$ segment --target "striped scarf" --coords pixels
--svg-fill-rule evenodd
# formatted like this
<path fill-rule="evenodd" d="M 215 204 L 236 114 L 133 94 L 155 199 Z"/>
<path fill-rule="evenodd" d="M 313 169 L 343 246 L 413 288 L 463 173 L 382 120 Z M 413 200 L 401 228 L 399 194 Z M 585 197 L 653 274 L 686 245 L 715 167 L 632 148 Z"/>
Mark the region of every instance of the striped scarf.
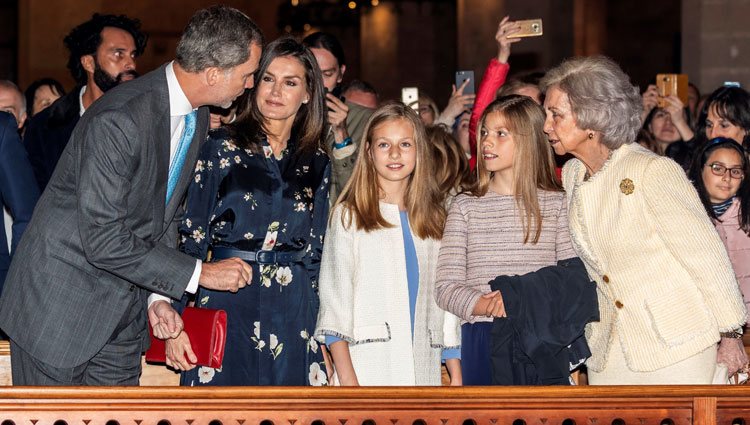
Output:
<path fill-rule="evenodd" d="M 732 204 L 734 197 L 733 197 L 729 199 L 728 200 L 721 203 L 712 203 L 712 208 L 716 216 L 717 217 L 721 217 L 729 208 Z"/>

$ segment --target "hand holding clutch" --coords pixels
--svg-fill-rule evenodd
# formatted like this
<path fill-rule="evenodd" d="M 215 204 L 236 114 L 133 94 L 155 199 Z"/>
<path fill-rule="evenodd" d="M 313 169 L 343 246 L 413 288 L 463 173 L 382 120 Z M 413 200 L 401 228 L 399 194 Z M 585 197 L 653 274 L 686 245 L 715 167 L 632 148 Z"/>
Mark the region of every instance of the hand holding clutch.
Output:
<path fill-rule="evenodd" d="M 166 350 L 166 365 L 176 370 L 185 371 L 191 370 L 196 366 L 197 358 L 192 349 L 189 337 L 186 332 L 182 332 L 175 338 L 166 340 L 165 344 Z"/>
<path fill-rule="evenodd" d="M 151 346 L 146 353 L 146 361 L 158 363 L 168 363 L 175 361 L 171 366 L 181 370 L 191 369 L 192 365 L 185 363 L 184 354 L 188 354 L 188 358 L 192 364 L 216 368 L 220 368 L 223 360 L 226 337 L 227 316 L 225 310 L 218 310 L 188 307 L 183 312 L 182 319 L 184 323 L 184 331 L 174 340 L 170 340 L 170 351 L 172 358 L 168 360 L 165 341 L 154 337 L 153 331 L 149 328 L 151 332 Z M 192 351 L 195 361 L 190 356 Z M 176 365 L 180 365 L 179 369 Z"/>
<path fill-rule="evenodd" d="M 149 322 L 154 336 L 159 339 L 165 340 L 171 338 L 176 338 L 182 331 L 184 325 L 182 319 L 177 311 L 172 307 L 168 301 L 159 300 L 154 302 L 149 306 L 148 311 Z"/>

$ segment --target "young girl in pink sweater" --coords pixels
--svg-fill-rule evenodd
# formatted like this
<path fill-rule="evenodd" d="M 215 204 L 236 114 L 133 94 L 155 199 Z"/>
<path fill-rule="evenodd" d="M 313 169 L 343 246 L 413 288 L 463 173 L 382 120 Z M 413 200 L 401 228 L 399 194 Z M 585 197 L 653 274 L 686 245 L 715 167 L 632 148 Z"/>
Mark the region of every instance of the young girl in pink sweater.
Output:
<path fill-rule="evenodd" d="M 750 193 L 750 185 L 746 177 L 750 173 L 750 169 L 745 150 L 740 144 L 730 138 L 718 137 L 709 141 L 696 153 L 689 174 L 708 213 L 715 225 L 720 236 L 726 247 L 741 289 L 746 307 L 750 307 Z M 742 346 L 741 335 L 732 334 L 722 335 L 717 362 L 725 364 L 730 375 L 747 364 L 748 359 Z"/>

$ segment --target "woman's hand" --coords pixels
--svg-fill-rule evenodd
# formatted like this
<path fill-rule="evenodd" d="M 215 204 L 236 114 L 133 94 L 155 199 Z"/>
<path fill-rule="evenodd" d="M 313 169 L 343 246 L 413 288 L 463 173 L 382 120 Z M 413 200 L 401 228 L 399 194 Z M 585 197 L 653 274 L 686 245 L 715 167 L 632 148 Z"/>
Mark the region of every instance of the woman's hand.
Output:
<path fill-rule="evenodd" d="M 452 358 L 445 361 L 446 366 L 450 379 L 450 386 L 462 386 L 462 374 L 461 363 L 460 359 Z"/>
<path fill-rule="evenodd" d="M 507 317 L 502 296 L 500 291 L 494 291 L 489 293 L 482 295 L 475 306 L 473 312 L 474 315 L 492 317 Z"/>
<path fill-rule="evenodd" d="M 348 342 L 342 340 L 332 343 L 328 348 L 330 353 L 335 367 L 339 382 L 341 386 L 359 386 L 358 379 L 352 363 L 349 349 Z"/>
<path fill-rule="evenodd" d="M 187 371 L 192 369 L 196 366 L 197 358 L 192 349 L 188 335 L 184 332 L 182 332 L 175 338 L 166 340 L 166 364 L 176 370 L 183 371 Z"/>
<path fill-rule="evenodd" d="M 717 356 L 717 363 L 721 363 L 727 366 L 728 374 L 730 376 L 745 367 L 748 363 L 748 358 L 744 348 L 742 339 L 738 338 L 732 338 L 722 337 L 719 344 Z"/>
<path fill-rule="evenodd" d="M 520 31 L 520 26 L 514 21 L 509 21 L 509 16 L 505 16 L 500 22 L 498 26 L 498 30 L 495 35 L 495 39 L 498 44 L 498 53 L 497 60 L 501 63 L 507 63 L 511 52 L 511 45 L 523 39 L 512 36 Z"/>
<path fill-rule="evenodd" d="M 471 107 L 475 100 L 475 94 L 462 94 L 465 88 L 470 81 L 468 78 L 457 89 L 455 85 L 452 85 L 452 94 L 446 107 L 437 119 L 436 122 L 443 123 L 451 128 L 456 118 Z"/>
<path fill-rule="evenodd" d="M 653 83 L 647 87 L 647 90 L 643 93 L 642 98 L 643 109 L 642 116 L 642 120 L 643 122 L 648 115 L 658 104 L 659 95 L 657 88 Z"/>
<path fill-rule="evenodd" d="M 328 121 L 333 128 L 345 128 L 347 124 L 347 119 L 349 108 L 346 104 L 331 93 L 326 93 L 326 102 L 328 109 Z"/>
<path fill-rule="evenodd" d="M 664 105 L 663 109 L 669 113 L 672 123 L 676 125 L 681 122 L 685 122 L 684 105 L 681 100 L 676 95 L 670 95 L 664 98 Z"/>
<path fill-rule="evenodd" d="M 687 121 L 686 122 L 685 107 L 682 101 L 676 95 L 670 95 L 663 98 L 665 105 L 663 109 L 669 113 L 672 122 L 683 140 L 686 141 L 693 138 L 694 134 Z"/>
<path fill-rule="evenodd" d="M 333 380 L 333 376 L 335 372 L 335 368 L 334 365 L 333 360 L 329 351 L 326 345 L 320 343 L 319 348 L 323 356 L 324 362 L 326 368 L 327 378 L 327 382 L 330 384 Z"/>

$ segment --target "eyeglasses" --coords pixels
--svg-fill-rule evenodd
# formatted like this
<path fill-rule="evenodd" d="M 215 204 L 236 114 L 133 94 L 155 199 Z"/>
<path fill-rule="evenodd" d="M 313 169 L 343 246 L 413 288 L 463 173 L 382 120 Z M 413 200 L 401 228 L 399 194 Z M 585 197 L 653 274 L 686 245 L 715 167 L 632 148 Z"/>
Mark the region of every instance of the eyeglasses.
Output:
<path fill-rule="evenodd" d="M 729 171 L 730 177 L 737 179 L 741 179 L 744 177 L 744 173 L 743 169 L 738 167 L 736 168 L 729 168 L 719 163 L 713 163 L 705 165 L 711 168 L 712 173 L 717 176 L 722 177 Z"/>

